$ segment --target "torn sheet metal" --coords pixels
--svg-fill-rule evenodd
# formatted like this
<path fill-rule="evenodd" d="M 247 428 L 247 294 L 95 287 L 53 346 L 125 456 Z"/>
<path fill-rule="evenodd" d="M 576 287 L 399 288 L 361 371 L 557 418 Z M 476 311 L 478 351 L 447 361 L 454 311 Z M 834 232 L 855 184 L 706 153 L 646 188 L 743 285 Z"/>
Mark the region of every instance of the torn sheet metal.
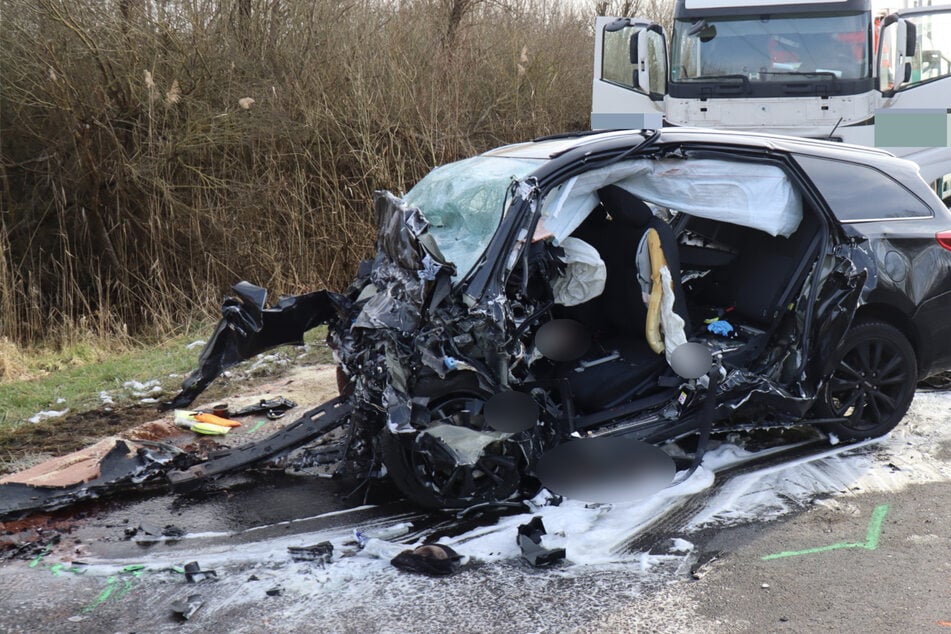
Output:
<path fill-rule="evenodd" d="M 19 473 L 0 479 L 0 520 L 33 511 L 58 509 L 86 500 L 104 497 L 128 490 L 140 491 L 165 488 L 170 484 L 180 490 L 194 488 L 205 482 L 269 461 L 278 463 L 291 452 L 308 442 L 348 423 L 352 409 L 343 396 L 308 411 L 300 418 L 260 441 L 234 448 L 214 452 L 204 461 L 171 445 L 146 441 L 131 441 L 112 437 L 83 450 Z M 167 526 L 159 532 L 162 538 L 173 539 L 181 536 L 179 528 Z"/>
<path fill-rule="evenodd" d="M 388 328 L 408 334 L 419 326 L 422 308 L 436 279 L 443 270 L 451 276 L 455 269 L 443 257 L 435 241 L 427 233 L 429 224 L 418 208 L 411 207 L 388 192 L 377 192 L 375 202 L 379 229 L 377 243 L 378 252 L 367 280 L 377 290 L 362 307 L 354 322 L 353 327 L 376 329 Z"/>
<path fill-rule="evenodd" d="M 387 427 L 393 433 L 415 432 L 415 428 L 411 425 L 412 415 L 412 407 L 409 396 L 405 393 L 397 390 L 391 385 L 387 385 L 383 393 L 382 403 L 387 413 Z"/>
<path fill-rule="evenodd" d="M 182 385 L 182 390 L 168 402 L 162 404 L 162 410 L 186 408 L 222 371 L 266 350 L 285 344 L 303 344 L 303 333 L 317 326 L 328 323 L 345 312 L 347 301 L 343 296 L 327 291 L 320 291 L 292 297 L 282 297 L 274 307 L 265 308 L 267 290 L 242 281 L 234 287 L 235 297 L 226 297 L 222 307 L 222 318 L 198 359 L 198 368 L 188 375 Z"/>
<path fill-rule="evenodd" d="M 562 548 L 547 548 L 541 545 L 542 539 L 547 532 L 541 517 L 536 515 L 530 522 L 518 527 L 517 540 L 523 558 L 533 567 L 545 567 L 564 560 L 566 556 L 566 550 Z"/>
<path fill-rule="evenodd" d="M 429 428 L 422 433 L 435 437 L 450 453 L 458 465 L 476 465 L 482 456 L 485 449 L 489 444 L 508 438 L 511 434 L 499 432 L 481 432 L 455 425 L 440 424 Z"/>
<path fill-rule="evenodd" d="M 184 620 L 189 620 L 205 604 L 201 594 L 191 594 L 186 597 L 173 601 L 170 606 L 171 610 Z"/>
<path fill-rule="evenodd" d="M 796 393 L 759 374 L 741 370 L 731 370 L 721 385 L 722 391 L 720 396 L 718 409 L 730 413 L 729 416 L 740 416 L 744 418 L 752 418 L 761 417 L 765 414 L 787 418 L 803 417 L 813 404 L 816 394 Z"/>
<path fill-rule="evenodd" d="M 210 480 L 286 454 L 292 450 L 346 423 L 352 409 L 343 397 L 339 397 L 307 412 L 301 418 L 261 441 L 239 447 L 218 452 L 205 461 L 187 468 L 169 471 L 167 475 L 168 481 L 178 489 L 193 487 L 204 481 Z"/>
<path fill-rule="evenodd" d="M 333 544 L 328 541 L 324 541 L 317 544 L 306 546 L 288 546 L 288 552 L 292 559 L 297 562 L 310 561 L 316 562 L 321 565 L 326 565 L 332 563 L 334 550 Z"/>
<path fill-rule="evenodd" d="M 0 519 L 10 518 L 29 511 L 58 509 L 81 501 L 99 498 L 130 489 L 143 490 L 165 486 L 164 473 L 175 465 L 186 466 L 195 460 L 175 447 L 161 443 L 131 441 L 113 437 L 101 441 L 90 447 L 13 475 L 0 478 Z"/>
<path fill-rule="evenodd" d="M 809 357 L 808 368 L 812 377 L 821 378 L 821 373 L 831 355 L 851 324 L 869 273 L 865 268 L 857 268 L 845 249 L 838 249 L 835 267 L 828 275 L 818 295 L 815 307 L 814 333 L 812 344 L 813 353 Z"/>

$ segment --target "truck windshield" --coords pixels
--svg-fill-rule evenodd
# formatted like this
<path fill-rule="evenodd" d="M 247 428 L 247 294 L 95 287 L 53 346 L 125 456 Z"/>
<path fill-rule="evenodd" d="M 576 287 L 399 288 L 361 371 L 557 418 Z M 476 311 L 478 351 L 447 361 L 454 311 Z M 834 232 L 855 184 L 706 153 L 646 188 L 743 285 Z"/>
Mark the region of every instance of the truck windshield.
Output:
<path fill-rule="evenodd" d="M 405 202 L 420 209 L 430 224 L 429 233 L 436 241 L 444 257 L 456 266 L 456 278 L 464 276 L 477 262 L 494 233 L 502 217 L 509 187 L 513 181 L 523 179 L 543 163 L 542 159 L 490 156 L 477 156 L 436 168 L 419 181 L 404 197 Z"/>
<path fill-rule="evenodd" d="M 823 81 L 861 79 L 870 78 L 870 19 L 867 13 L 757 16 L 675 20 L 671 50 L 671 81 L 677 82 L 715 81 L 732 78 L 757 82 Z"/>

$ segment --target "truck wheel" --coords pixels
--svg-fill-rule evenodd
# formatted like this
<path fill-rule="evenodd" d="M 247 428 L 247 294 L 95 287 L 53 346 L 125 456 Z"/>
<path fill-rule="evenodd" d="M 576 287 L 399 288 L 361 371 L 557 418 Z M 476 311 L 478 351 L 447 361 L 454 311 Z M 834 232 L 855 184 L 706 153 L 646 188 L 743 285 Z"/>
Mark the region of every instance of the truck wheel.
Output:
<path fill-rule="evenodd" d="M 815 410 L 821 417 L 845 417 L 846 422 L 826 424 L 827 430 L 847 439 L 863 439 L 881 436 L 893 429 L 901 420 L 910 406 L 918 379 L 917 362 L 914 350 L 903 333 L 893 326 L 879 321 L 859 322 L 850 329 L 830 359 L 823 374 L 826 379 L 821 389 Z"/>
<path fill-rule="evenodd" d="M 449 448 L 433 435 L 420 432 L 410 433 L 393 433 L 385 428 L 379 436 L 383 462 L 393 483 L 413 502 L 427 508 L 463 508 L 477 504 L 504 500 L 511 496 L 520 483 L 524 462 L 521 450 L 515 441 L 499 440 L 486 446 L 480 458 L 472 465 L 458 464 Z M 429 406 L 434 424 L 450 424 L 483 431 L 485 427 L 481 411 L 487 395 L 474 391 L 462 391 L 431 399 Z"/>

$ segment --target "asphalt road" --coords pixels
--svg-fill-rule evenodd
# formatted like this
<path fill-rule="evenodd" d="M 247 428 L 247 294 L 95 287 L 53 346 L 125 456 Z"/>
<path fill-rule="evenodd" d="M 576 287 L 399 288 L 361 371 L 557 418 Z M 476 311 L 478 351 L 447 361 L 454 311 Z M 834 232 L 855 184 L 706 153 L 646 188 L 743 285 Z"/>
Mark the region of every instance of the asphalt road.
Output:
<path fill-rule="evenodd" d="M 336 579 L 314 566 L 276 564 L 268 560 L 227 568 L 219 581 L 189 586 L 175 573 L 120 573 L 90 576 L 53 571 L 45 561 L 30 569 L 28 562 L 7 563 L 0 570 L 0 620 L 4 632 L 143 632 L 176 631 L 227 632 L 303 631 L 332 632 L 604 632 L 951 632 L 951 487 L 945 484 L 916 486 L 894 495 L 869 494 L 853 497 L 844 506 L 819 506 L 783 521 L 710 531 L 697 541 L 702 558 L 718 551 L 718 558 L 698 569 L 699 581 L 692 578 L 687 562 L 669 562 L 647 574 L 633 564 L 536 571 L 517 561 L 472 566 L 456 576 L 444 579 L 414 578 L 384 567 L 375 568 L 372 577 L 357 571 L 350 578 Z M 199 592 L 206 603 L 188 623 L 179 623 L 169 608 L 173 600 Z M 869 525 L 876 509 L 887 509 L 873 549 L 869 544 Z M 765 556 L 796 552 L 802 553 L 771 559 Z M 818 549 L 847 543 L 853 545 L 822 551 Z M 267 591 L 280 588 L 282 595 L 268 596 Z"/>
<path fill-rule="evenodd" d="M 951 632 L 951 485 L 941 483 L 911 487 L 897 494 L 865 494 L 852 497 L 846 502 L 820 505 L 780 522 L 729 529 L 709 536 L 703 548 L 722 554 L 701 572 L 707 572 L 698 580 L 680 581 L 617 612 L 606 616 L 584 631 L 747 632 L 835 632 L 862 633 Z M 873 519 L 877 512 L 882 521 L 876 533 Z"/>
<path fill-rule="evenodd" d="M 284 478 L 236 481 L 213 495 L 193 500 L 169 496 L 129 500 L 92 508 L 65 525 L 61 542 L 48 552 L 0 564 L 0 630 L 7 632 L 604 632 L 951 632 L 951 395 L 920 395 L 900 430 L 884 441 L 837 454 L 827 446 L 815 456 L 766 461 L 717 474 L 717 484 L 678 499 L 665 519 L 641 534 L 617 529 L 617 509 L 577 507 L 591 536 L 613 525 L 610 542 L 631 546 L 599 563 L 568 562 L 549 569 L 533 569 L 516 556 L 513 517 L 490 517 L 464 521 L 420 512 L 400 502 L 357 506 L 341 497 L 343 485 L 324 480 Z M 470 558 L 460 573 L 443 579 L 404 574 L 387 563 L 394 553 L 426 536 L 445 538 Z M 173 524 L 186 528 L 190 536 L 177 542 L 139 543 L 124 533 L 144 520 L 160 526 Z M 325 540 L 335 544 L 333 563 L 292 562 L 286 547 Z M 217 571 L 218 580 L 191 585 L 173 568 L 191 560 Z M 190 621 L 184 622 L 171 610 L 174 601 L 196 594 L 203 603 Z M 554 539 L 568 539 L 570 561 L 574 534 L 556 535 L 560 508 L 545 515 Z M 379 537 L 361 551 L 353 539 L 355 529 Z M 77 559 L 91 564 L 83 570 L 72 565 Z"/>

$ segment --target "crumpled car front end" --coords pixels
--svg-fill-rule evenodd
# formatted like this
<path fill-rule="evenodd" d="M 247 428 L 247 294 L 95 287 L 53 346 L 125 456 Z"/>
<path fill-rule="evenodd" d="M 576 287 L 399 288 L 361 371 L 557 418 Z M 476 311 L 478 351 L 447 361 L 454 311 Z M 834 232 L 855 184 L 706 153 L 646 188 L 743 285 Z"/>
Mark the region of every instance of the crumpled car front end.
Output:
<path fill-rule="evenodd" d="M 200 357 L 198 368 L 185 380 L 182 392 L 164 406 L 179 408 L 188 405 L 222 370 L 273 346 L 300 342 L 304 332 L 320 324 L 328 325 L 328 341 L 338 365 L 338 384 L 350 408 L 347 463 L 366 473 L 387 473 L 402 486 L 419 487 L 414 461 L 431 460 L 426 470 L 443 480 L 430 506 L 459 506 L 461 500 L 505 499 L 515 488 L 531 451 L 510 440 L 513 433 L 486 430 L 481 411 L 482 402 L 504 389 L 509 380 L 509 360 L 522 352 L 519 341 L 511 336 L 513 308 L 498 287 L 489 283 L 491 296 L 474 299 L 465 293 L 486 263 L 494 264 L 495 256 L 484 257 L 483 252 L 510 216 L 503 211 L 523 209 L 522 216 L 530 214 L 515 178 L 531 170 L 538 161 L 491 160 L 476 157 L 435 170 L 410 191 L 405 201 L 386 191 L 376 192 L 374 206 L 378 229 L 375 257 L 362 263 L 351 286 L 342 294 L 325 291 L 280 299 L 276 306 L 266 307 L 266 291 L 243 281 L 234 287 L 235 297 L 225 298 L 222 319 Z M 433 495 L 433 485 L 428 484 L 413 497 Z M 443 255 L 443 248 L 454 256 L 452 263 Z M 432 222 L 420 209 L 431 209 Z"/>
<path fill-rule="evenodd" d="M 362 266 L 359 275 L 347 293 L 352 303 L 350 325 L 340 322 L 332 326 L 328 338 L 347 380 L 345 389 L 355 410 L 350 424 L 365 457 L 373 463 L 382 462 L 391 478 L 410 496 L 430 506 L 452 506 L 507 498 L 518 485 L 521 471 L 531 456 L 532 433 L 515 434 L 486 427 L 482 405 L 508 383 L 508 360 L 512 352 L 510 307 L 503 297 L 489 309 L 481 309 L 467 297 L 454 265 L 446 260 L 430 230 L 430 223 L 420 210 L 387 192 L 378 192 L 375 203 L 379 228 L 376 257 Z M 492 225 L 481 237 L 487 242 L 496 229 Z M 462 259 L 472 262 L 481 253 L 466 253 Z"/>

